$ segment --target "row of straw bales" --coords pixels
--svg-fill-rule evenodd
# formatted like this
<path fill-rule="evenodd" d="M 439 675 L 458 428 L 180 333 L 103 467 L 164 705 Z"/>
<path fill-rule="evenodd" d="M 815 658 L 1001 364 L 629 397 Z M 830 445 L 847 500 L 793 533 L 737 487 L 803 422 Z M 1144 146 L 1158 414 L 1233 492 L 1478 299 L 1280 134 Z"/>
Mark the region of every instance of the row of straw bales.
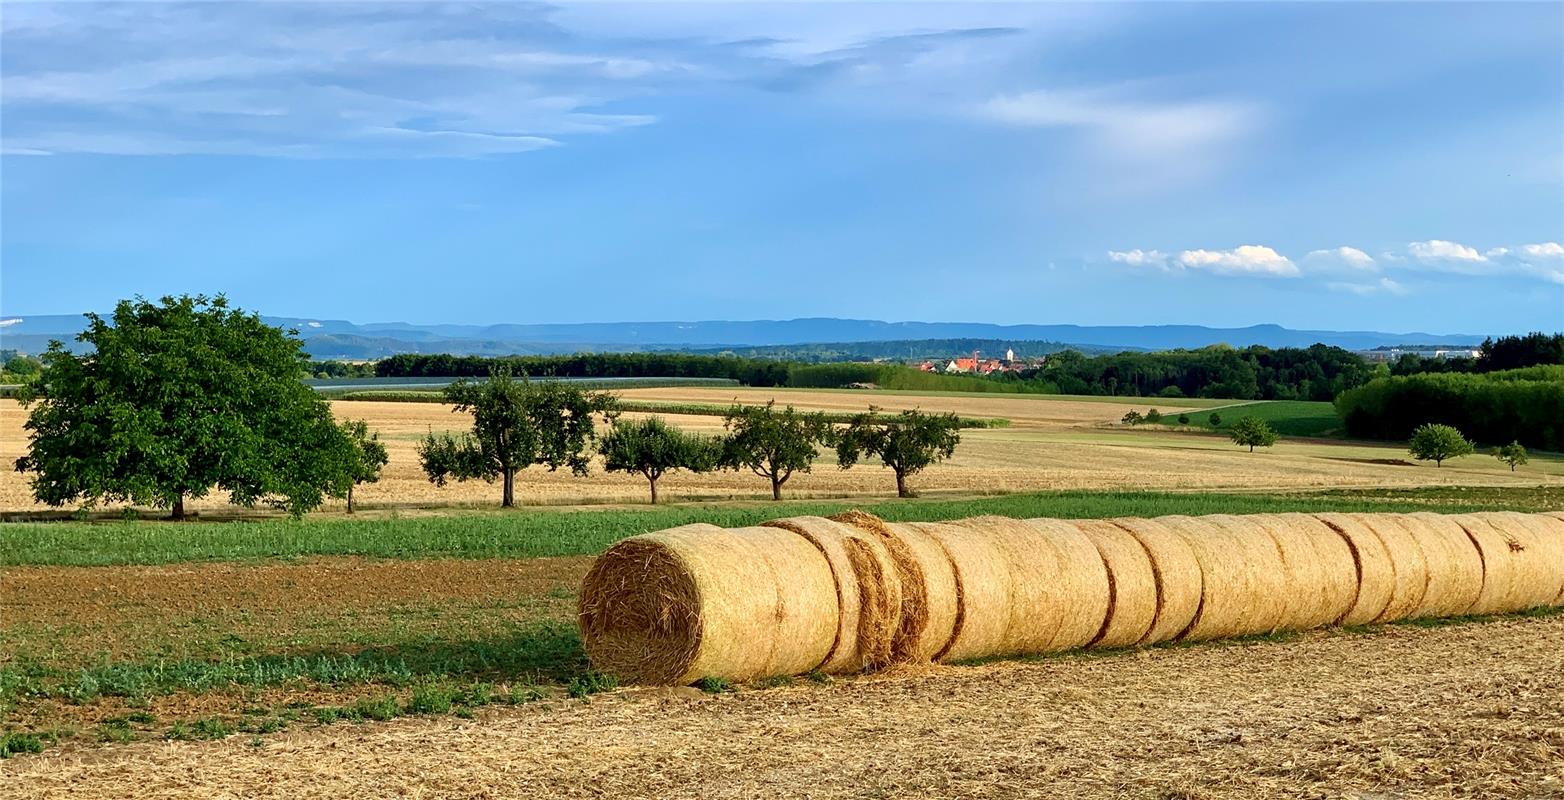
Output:
<path fill-rule="evenodd" d="M 1198 641 L 1334 625 L 1362 625 L 1416 618 L 1505 613 L 1564 603 L 1564 513 L 1384 514 L 1323 513 L 1069 520 L 984 517 L 941 523 L 888 523 L 859 511 L 832 517 L 795 517 L 737 530 L 695 524 L 627 539 L 601 555 L 582 586 L 580 622 L 587 654 L 599 668 L 633 682 L 682 684 L 708 676 L 739 681 L 812 672 L 853 673 L 897 663 L 946 662 L 1087 648 L 1120 648 L 1174 641 Z"/>

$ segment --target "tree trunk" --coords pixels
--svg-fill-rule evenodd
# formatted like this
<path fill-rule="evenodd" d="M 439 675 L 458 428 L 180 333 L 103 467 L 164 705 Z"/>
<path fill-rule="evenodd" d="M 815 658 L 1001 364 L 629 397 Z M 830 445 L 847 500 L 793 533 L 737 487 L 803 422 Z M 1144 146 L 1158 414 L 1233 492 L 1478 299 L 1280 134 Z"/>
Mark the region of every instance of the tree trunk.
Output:
<path fill-rule="evenodd" d="M 909 498 L 914 496 L 907 486 L 904 473 L 898 470 L 895 474 L 896 478 L 898 497 L 903 498 Z"/>
<path fill-rule="evenodd" d="M 514 507 L 514 478 L 515 474 L 514 470 L 505 470 L 503 473 L 503 488 L 502 507 L 506 508 L 510 508 Z"/>
<path fill-rule="evenodd" d="M 354 513 L 353 492 L 353 485 L 349 485 L 347 492 L 346 501 L 347 502 L 346 513 L 350 514 Z"/>
<path fill-rule="evenodd" d="M 176 498 L 172 507 L 170 519 L 177 521 L 185 519 L 184 498 L 182 494 Z"/>
<path fill-rule="evenodd" d="M 648 476 L 650 487 L 651 504 L 655 505 L 658 503 L 657 484 L 657 478 Z"/>
<path fill-rule="evenodd" d="M 776 475 L 772 475 L 771 479 L 773 498 L 774 501 L 779 501 L 782 499 L 781 490 L 783 479 Z"/>

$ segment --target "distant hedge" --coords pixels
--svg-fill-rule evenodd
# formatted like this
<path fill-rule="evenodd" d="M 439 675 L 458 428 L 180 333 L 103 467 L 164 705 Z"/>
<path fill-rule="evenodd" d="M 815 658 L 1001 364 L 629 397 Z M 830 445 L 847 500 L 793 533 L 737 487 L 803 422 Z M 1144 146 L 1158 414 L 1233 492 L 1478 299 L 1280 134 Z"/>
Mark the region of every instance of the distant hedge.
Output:
<path fill-rule="evenodd" d="M 504 357 L 458 356 L 443 354 L 400 354 L 378 361 L 375 371 L 378 377 L 486 377 L 497 367 L 506 367 L 516 374 L 579 378 L 718 378 L 734 380 L 749 386 L 786 386 L 788 381 L 789 363 L 725 356 L 664 353 L 597 353 L 565 356 L 514 356 Z"/>
<path fill-rule="evenodd" d="M 1380 378 L 1341 394 L 1334 402 L 1350 436 L 1404 441 L 1419 424 L 1440 423 L 1454 426 L 1479 443 L 1496 444 L 1518 441 L 1529 447 L 1555 451 L 1564 450 L 1564 367 L 1552 366 L 1479 374 L 1445 373 Z"/>

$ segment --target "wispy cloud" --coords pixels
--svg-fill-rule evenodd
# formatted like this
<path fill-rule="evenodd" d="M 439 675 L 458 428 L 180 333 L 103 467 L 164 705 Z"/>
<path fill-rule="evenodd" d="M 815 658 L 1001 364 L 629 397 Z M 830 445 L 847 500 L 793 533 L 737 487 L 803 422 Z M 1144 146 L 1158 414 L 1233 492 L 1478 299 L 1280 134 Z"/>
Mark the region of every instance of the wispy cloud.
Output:
<path fill-rule="evenodd" d="M 1375 271 L 1378 267 L 1376 260 L 1363 250 L 1349 246 L 1342 246 L 1336 248 L 1315 250 L 1308 253 L 1302 260 L 1307 266 L 1325 268 L 1341 268 L 1360 271 Z"/>
<path fill-rule="evenodd" d="M 1300 272 L 1296 264 L 1270 247 L 1259 245 L 1244 245 L 1228 250 L 1184 250 L 1179 255 L 1176 262 L 1184 268 L 1207 271 L 1220 275 L 1243 275 L 1273 277 L 1297 277 Z"/>
<path fill-rule="evenodd" d="M 1376 258 L 1360 248 L 1346 246 L 1308 251 L 1298 263 L 1268 246 L 1246 245 L 1228 250 L 1187 249 L 1172 257 L 1157 249 L 1108 250 L 1109 261 L 1134 267 L 1150 267 L 1166 271 L 1195 270 L 1223 276 L 1310 277 L 1327 280 L 1325 286 L 1332 290 L 1362 295 L 1407 293 L 1405 285 L 1387 276 L 1375 280 L 1343 279 L 1352 274 L 1362 275 L 1392 270 L 1403 273 L 1417 272 L 1458 276 L 1504 278 L 1535 278 L 1564 285 L 1564 245 L 1554 242 L 1498 246 L 1484 250 L 1448 240 L 1428 240 L 1408 243 L 1400 252 L 1390 249 Z"/>
<path fill-rule="evenodd" d="M 1120 156 L 1151 160 L 1202 153 L 1245 137 L 1259 128 L 1263 117 L 1258 108 L 1249 103 L 1211 99 L 1182 101 L 1148 100 L 1126 96 L 1122 90 L 1089 89 L 1085 90 L 1040 90 L 992 97 L 980 106 L 980 115 L 1001 123 L 1029 127 L 1075 129 L 1101 142 L 1107 148 Z"/>
<path fill-rule="evenodd" d="M 1487 263 L 1488 258 L 1474 248 L 1455 242 L 1436 239 L 1409 243 L 1407 247 L 1408 254 L 1413 258 L 1427 264 L 1447 264 L 1466 265 Z"/>
<path fill-rule="evenodd" d="M 1327 282 L 1326 287 L 1333 291 L 1348 293 L 1363 296 L 1382 294 L 1397 295 L 1404 295 L 1409 292 L 1402 284 L 1389 278 L 1381 278 L 1376 281 L 1368 282 Z"/>

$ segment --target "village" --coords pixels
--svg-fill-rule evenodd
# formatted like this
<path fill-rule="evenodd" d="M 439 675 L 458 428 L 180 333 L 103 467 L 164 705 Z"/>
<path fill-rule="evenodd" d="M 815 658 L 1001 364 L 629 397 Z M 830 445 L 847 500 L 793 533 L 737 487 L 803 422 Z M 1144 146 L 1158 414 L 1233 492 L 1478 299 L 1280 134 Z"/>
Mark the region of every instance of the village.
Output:
<path fill-rule="evenodd" d="M 917 365 L 920 371 L 937 373 L 990 375 L 1002 373 L 1019 373 L 1026 370 L 1040 368 L 1046 363 L 1046 356 L 1038 356 L 1030 359 L 1018 360 L 1013 349 L 1007 349 L 1002 359 L 982 358 L 982 352 L 975 349 L 970 357 L 958 357 L 942 364 L 934 360 L 926 360 Z"/>

